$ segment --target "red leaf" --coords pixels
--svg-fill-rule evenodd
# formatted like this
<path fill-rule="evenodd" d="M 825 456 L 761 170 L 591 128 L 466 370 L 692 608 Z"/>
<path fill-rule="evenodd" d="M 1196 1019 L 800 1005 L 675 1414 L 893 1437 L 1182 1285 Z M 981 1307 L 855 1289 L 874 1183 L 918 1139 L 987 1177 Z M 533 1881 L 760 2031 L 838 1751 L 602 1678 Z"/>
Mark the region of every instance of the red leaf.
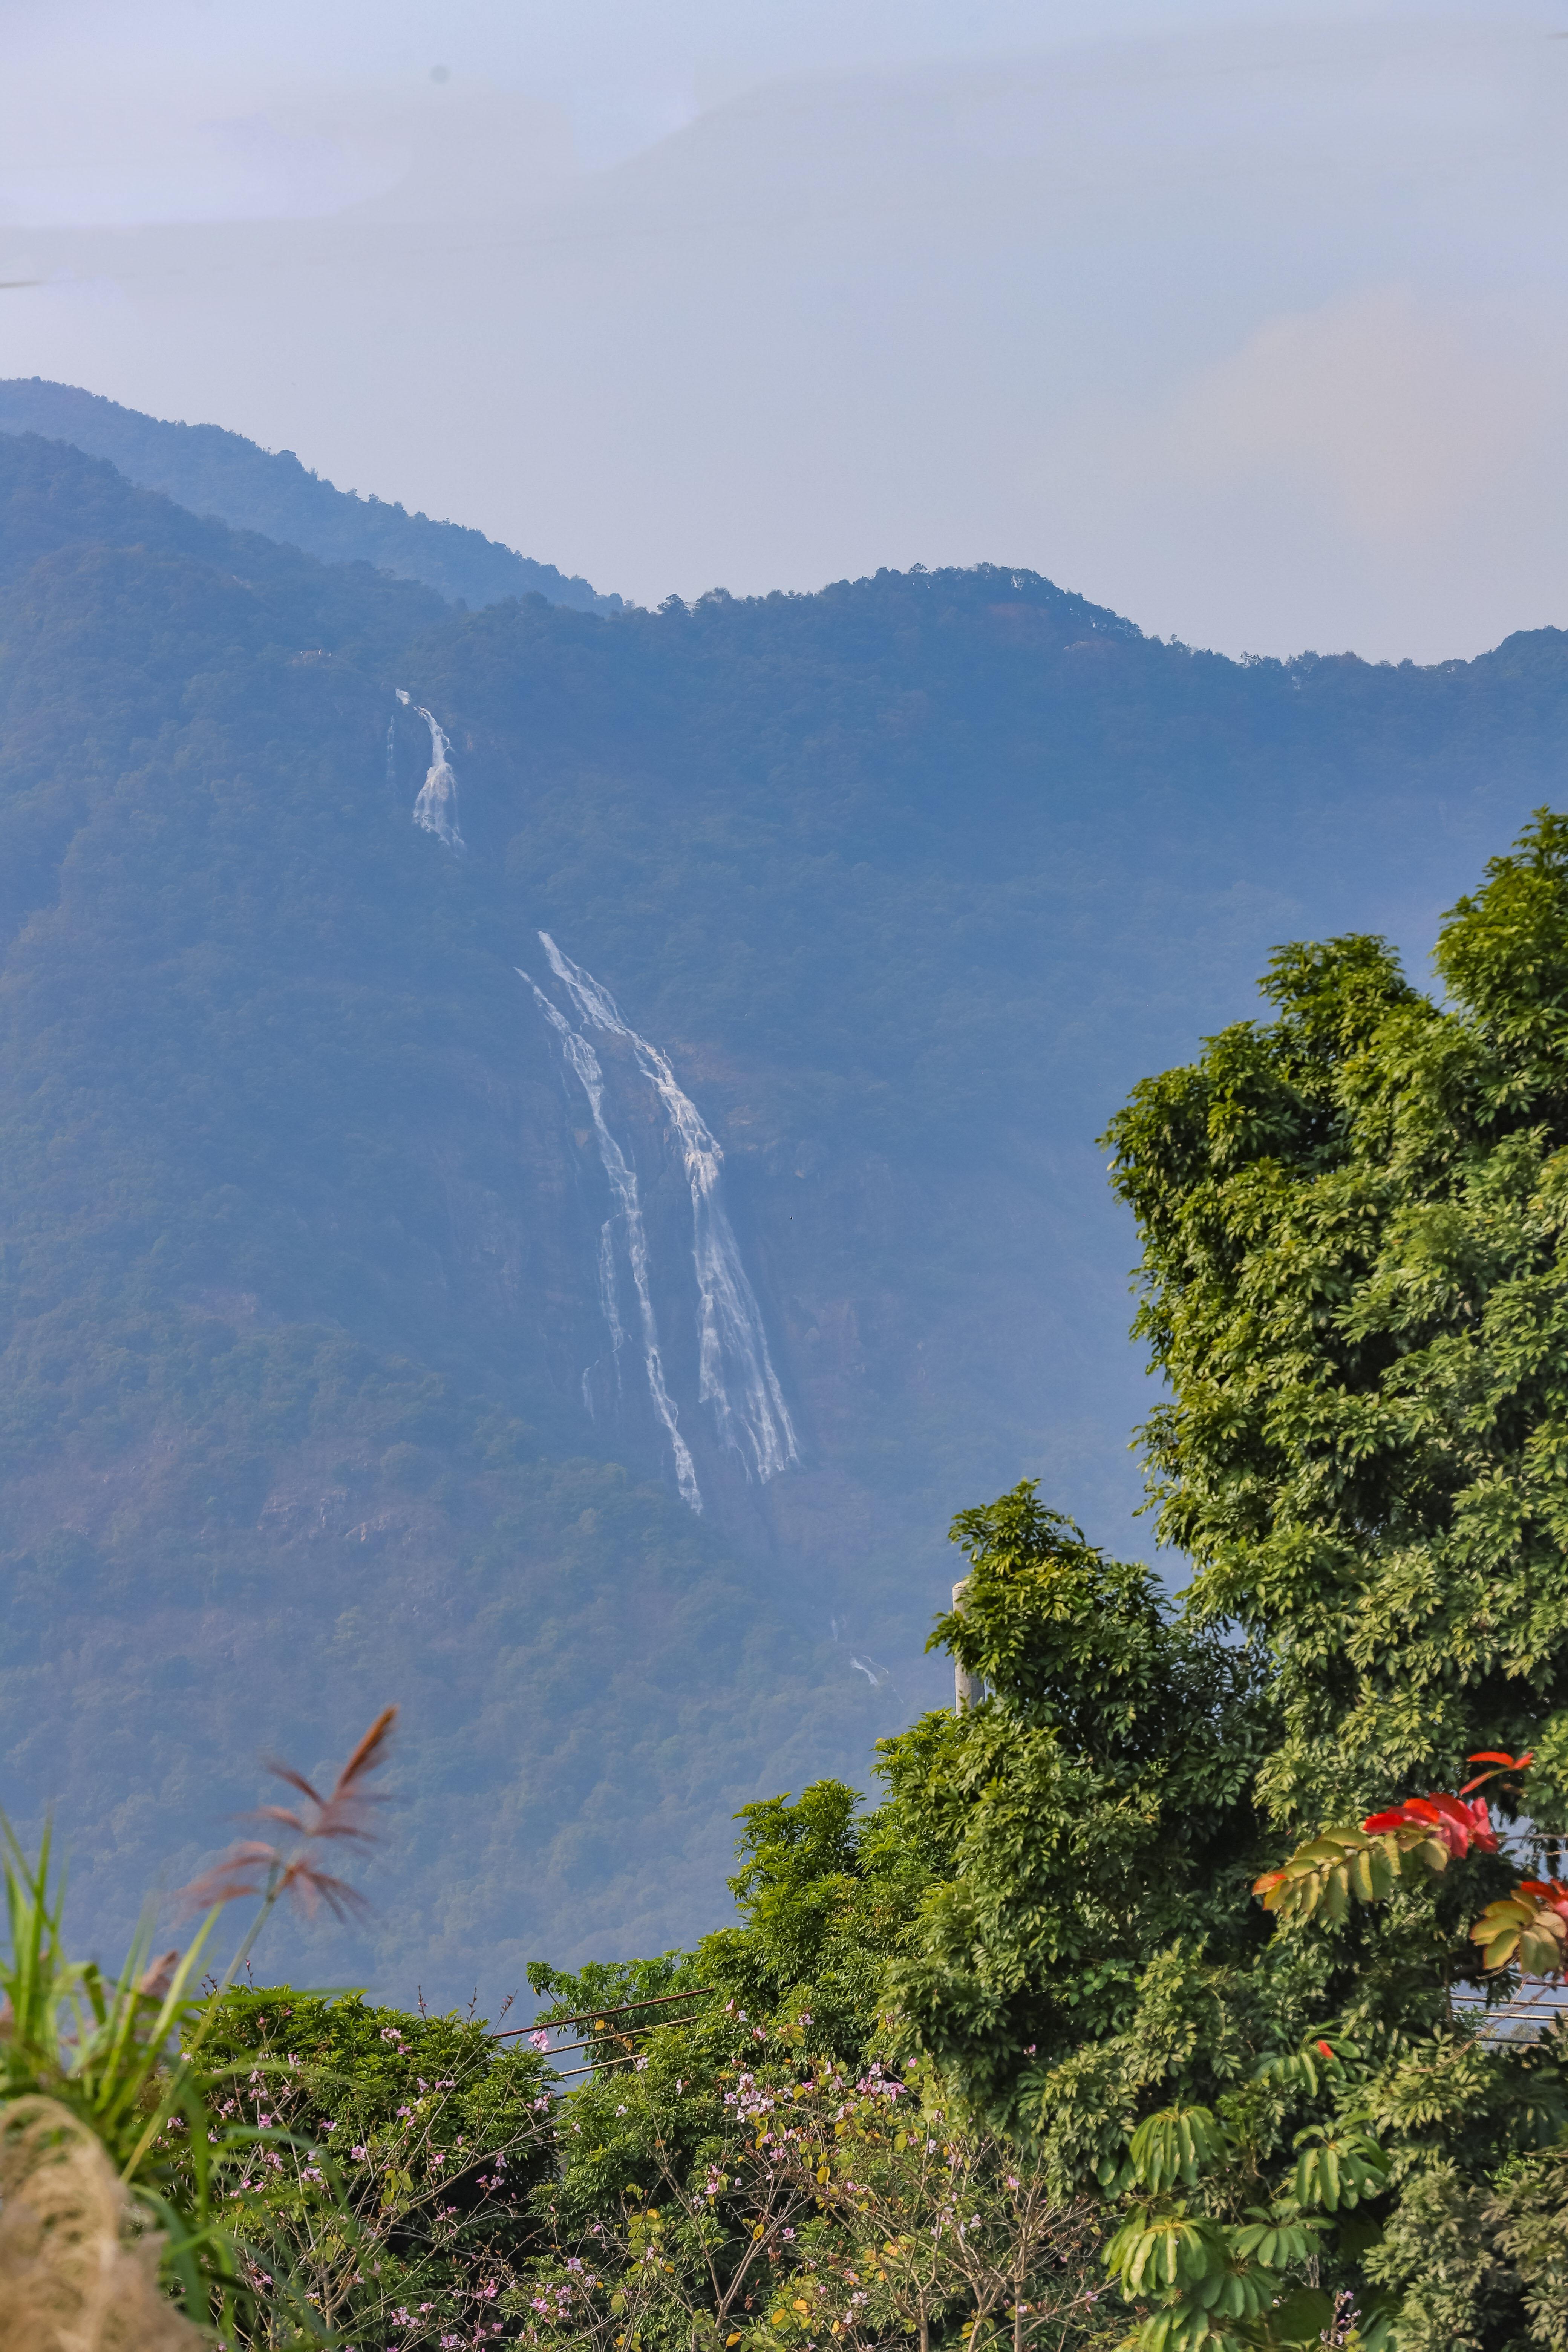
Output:
<path fill-rule="evenodd" d="M 1500 1769 L 1474 1778 L 1461 1788 L 1459 1794 L 1463 1796 L 1500 1776 L 1500 1771 L 1523 1772 L 1533 1761 L 1533 1750 L 1516 1759 L 1501 1751 L 1481 1751 L 1470 1757 L 1468 1760 L 1489 1763 Z"/>
<path fill-rule="evenodd" d="M 1434 1792 L 1428 1796 L 1405 1800 L 1398 1807 L 1366 1818 L 1362 1826 L 1369 1834 L 1380 1834 L 1413 1827 L 1436 1834 L 1457 1856 L 1464 1857 L 1473 1847 L 1481 1852 L 1497 1852 L 1499 1841 L 1485 1803 L 1478 1799 L 1468 1803 L 1447 1792 Z"/>

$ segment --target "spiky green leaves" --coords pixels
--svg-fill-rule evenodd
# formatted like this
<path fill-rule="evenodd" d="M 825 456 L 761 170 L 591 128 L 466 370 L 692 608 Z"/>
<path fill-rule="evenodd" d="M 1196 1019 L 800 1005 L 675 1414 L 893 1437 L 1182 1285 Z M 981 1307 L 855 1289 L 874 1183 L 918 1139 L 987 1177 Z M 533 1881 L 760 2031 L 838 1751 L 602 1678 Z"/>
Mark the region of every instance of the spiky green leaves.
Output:
<path fill-rule="evenodd" d="M 1131 2159 L 1135 2176 L 1142 2186 L 1157 2192 L 1173 2188 L 1178 2182 L 1191 2184 L 1224 2158 L 1225 2141 L 1212 2113 L 1205 2107 L 1169 2108 L 1147 2118 L 1135 2131 L 1131 2141 Z"/>
<path fill-rule="evenodd" d="M 1161 2214 L 1147 2208 L 1138 2210 L 1113 2236 L 1106 2249 L 1106 2265 L 1115 2271 L 1123 2292 L 1130 2299 L 1163 2294 L 1200 2284 L 1223 2273 L 1227 2251 L 1223 2232 L 1216 2225 L 1191 2216 L 1183 2203 Z"/>
<path fill-rule="evenodd" d="M 1353 2128 L 1311 2126 L 1296 2137 L 1298 2155 L 1293 2186 L 1296 2200 L 1303 2209 L 1335 2213 L 1342 2207 L 1354 2208 L 1364 2198 L 1377 2196 L 1388 2184 L 1390 2168 L 1387 2155 L 1364 2133 Z"/>
<path fill-rule="evenodd" d="M 1349 2120 L 1309 2125 L 1294 2136 L 1294 2172 L 1273 2207 L 1249 2206 L 1237 2220 L 1235 2189 L 1252 2161 L 1245 2137 L 1206 2106 L 1173 2106 L 1145 2119 L 1131 2137 L 1125 2179 L 1141 2193 L 1103 2256 L 1124 2300 L 1139 2313 L 1127 2352 L 1232 2352 L 1311 2340 L 1322 2326 L 1321 2298 L 1291 2284 L 1291 2276 L 1318 2257 L 1332 2218 L 1379 2194 L 1389 2184 L 1390 2158 L 1362 2126 Z M 1256 2080 L 1284 2098 L 1317 2097 L 1326 2073 L 1340 2062 L 1325 2035 L 1295 2052 L 1271 2053 L 1258 2065 Z"/>

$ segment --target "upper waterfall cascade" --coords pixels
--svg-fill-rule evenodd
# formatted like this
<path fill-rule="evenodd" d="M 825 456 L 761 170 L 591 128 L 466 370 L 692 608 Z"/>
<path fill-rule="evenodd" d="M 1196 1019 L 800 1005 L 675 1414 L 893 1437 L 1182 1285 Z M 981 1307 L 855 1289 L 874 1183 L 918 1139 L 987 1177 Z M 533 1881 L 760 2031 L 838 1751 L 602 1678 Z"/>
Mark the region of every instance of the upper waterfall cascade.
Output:
<path fill-rule="evenodd" d="M 431 735 L 432 761 L 413 808 L 412 820 L 416 824 L 437 836 L 454 854 L 462 855 L 467 848 L 458 826 L 456 777 L 448 761 L 449 740 L 429 709 L 413 703 L 411 694 L 398 688 L 395 694 L 400 704 L 413 709 L 426 724 Z"/>
<path fill-rule="evenodd" d="M 647 1245 L 634 1169 L 604 1120 L 602 1068 L 585 1031 L 622 1039 L 664 1113 L 679 1149 L 689 1192 L 692 1218 L 691 1262 L 696 1282 L 700 1402 L 710 1410 L 721 1442 L 739 1459 L 748 1477 L 765 1483 L 799 1458 L 796 1436 L 772 1359 L 761 1310 L 722 1198 L 722 1149 L 678 1081 L 667 1055 L 628 1025 L 611 994 L 542 931 L 539 936 L 552 971 L 578 1020 L 575 1027 L 531 981 L 534 996 L 562 1040 L 565 1059 L 584 1087 L 616 1213 L 601 1234 L 600 1296 L 615 1359 L 624 1342 L 614 1279 L 612 1227 L 622 1224 L 641 1318 L 651 1392 L 675 1450 L 678 1483 L 692 1508 L 701 1508 L 693 1473 L 689 1494 L 681 1462 L 691 1463 L 664 1386 L 647 1284 Z"/>

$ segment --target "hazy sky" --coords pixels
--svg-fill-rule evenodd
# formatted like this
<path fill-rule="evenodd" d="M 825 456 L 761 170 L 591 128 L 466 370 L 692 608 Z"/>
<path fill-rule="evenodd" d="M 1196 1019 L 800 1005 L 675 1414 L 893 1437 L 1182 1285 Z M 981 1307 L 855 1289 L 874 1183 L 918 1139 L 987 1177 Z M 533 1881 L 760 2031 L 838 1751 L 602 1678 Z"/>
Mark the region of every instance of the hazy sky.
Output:
<path fill-rule="evenodd" d="M 1342 648 L 1428 659 L 1477 651 L 1515 628 L 1568 622 L 1568 0 L 1552 8 L 1201 7 L 1183 0 L 511 0 L 33 4 L 2 9 L 7 68 L 0 103 L 0 373 L 57 376 L 163 415 L 218 422 L 298 455 L 337 481 L 462 520 L 647 603 L 673 591 L 810 586 L 886 564 L 992 561 L 1036 568 L 1161 632 L 1237 652 Z"/>

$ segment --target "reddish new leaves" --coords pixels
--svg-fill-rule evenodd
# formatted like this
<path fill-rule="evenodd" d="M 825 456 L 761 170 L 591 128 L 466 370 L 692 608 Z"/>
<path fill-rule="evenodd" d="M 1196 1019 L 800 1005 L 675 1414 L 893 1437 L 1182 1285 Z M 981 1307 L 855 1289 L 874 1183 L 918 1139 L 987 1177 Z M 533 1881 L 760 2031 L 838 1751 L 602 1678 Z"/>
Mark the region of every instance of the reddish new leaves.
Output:
<path fill-rule="evenodd" d="M 1533 1762 L 1533 1751 L 1528 1751 L 1516 1759 L 1504 1751 L 1480 1751 L 1469 1756 L 1467 1760 L 1490 1764 L 1499 1769 L 1475 1777 L 1462 1787 L 1458 1793 L 1462 1797 L 1503 1773 L 1522 1773 Z"/>
<path fill-rule="evenodd" d="M 1372 1835 L 1414 1828 L 1423 1836 L 1436 1834 L 1450 1853 L 1461 1859 L 1470 1852 L 1496 1853 L 1500 1845 L 1485 1801 L 1471 1793 L 1504 1775 L 1523 1773 L 1534 1759 L 1532 1750 L 1516 1758 L 1504 1751 L 1479 1751 L 1466 1759 L 1495 1768 L 1468 1780 L 1456 1794 L 1432 1791 L 1425 1797 L 1404 1800 L 1397 1807 L 1366 1817 L 1362 1828 Z"/>
<path fill-rule="evenodd" d="M 1445 1870 L 1450 1859 L 1500 1851 L 1500 1839 L 1484 1799 L 1471 1793 L 1504 1775 L 1522 1774 L 1533 1760 L 1531 1752 L 1516 1758 L 1504 1751 L 1480 1751 L 1467 1759 L 1492 1768 L 1468 1781 L 1457 1793 L 1436 1790 L 1366 1817 L 1360 1827 L 1327 1828 L 1298 1850 L 1282 1867 L 1264 1874 L 1255 1883 L 1254 1893 L 1282 1919 L 1310 1917 L 1320 1913 L 1331 1921 L 1345 1918 L 1352 1896 L 1363 1903 L 1378 1902 L 1389 1894 L 1409 1861 L 1417 1861 L 1435 1873 Z M 1523 1881 L 1507 1901 L 1491 1904 L 1469 1934 L 1484 1949 L 1484 1965 L 1493 1969 L 1516 1961 L 1531 1972 L 1544 1973 L 1559 1969 L 1568 1947 L 1568 1892 L 1544 1882 Z"/>
<path fill-rule="evenodd" d="M 1366 1817 L 1362 1828 L 1372 1836 L 1414 1827 L 1424 1836 L 1436 1834 L 1452 1855 L 1461 1858 L 1473 1850 L 1489 1853 L 1499 1851 L 1499 1841 L 1485 1801 L 1478 1797 L 1467 1803 L 1462 1797 L 1436 1791 L 1425 1797 L 1405 1800 L 1393 1809 Z"/>

